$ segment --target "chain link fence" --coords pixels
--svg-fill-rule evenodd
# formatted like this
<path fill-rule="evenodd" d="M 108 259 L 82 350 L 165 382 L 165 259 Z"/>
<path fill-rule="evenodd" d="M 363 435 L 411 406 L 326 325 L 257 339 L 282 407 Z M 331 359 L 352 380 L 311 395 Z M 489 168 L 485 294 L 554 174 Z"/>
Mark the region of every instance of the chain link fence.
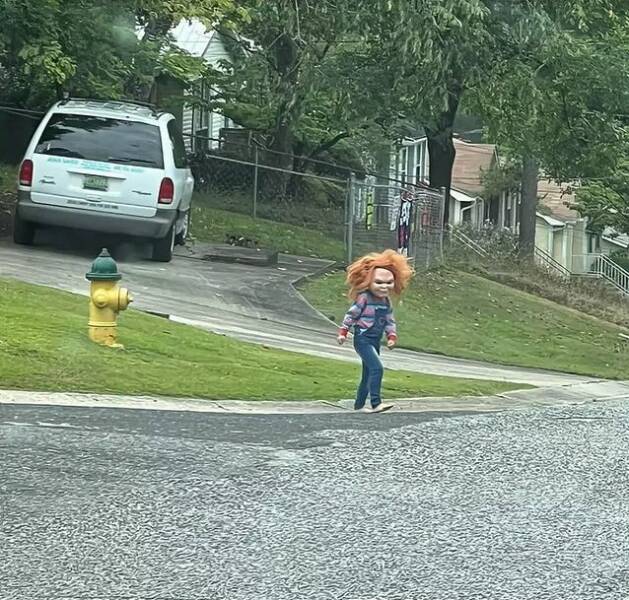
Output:
<path fill-rule="evenodd" d="M 444 210 L 444 192 L 425 187 L 389 181 L 382 183 L 382 178 L 369 177 L 364 181 L 352 180 L 348 205 L 346 245 L 348 263 L 366 252 L 377 251 L 392 248 L 413 260 L 417 268 L 427 268 L 441 261 L 443 256 Z"/>
<path fill-rule="evenodd" d="M 332 259 L 340 263 L 349 262 L 363 253 L 393 248 L 415 260 L 416 267 L 429 266 L 441 260 L 443 231 L 443 194 L 429 188 L 407 185 L 372 176 L 357 180 L 349 168 L 320 161 L 289 157 L 294 168 L 279 166 L 285 158 L 255 145 L 234 145 L 230 147 L 219 146 L 191 156 L 197 194 L 191 225 L 194 236 L 201 240 L 255 248 L 262 247 L 292 254 Z"/>
<path fill-rule="evenodd" d="M 342 261 L 344 256 L 345 232 L 345 217 L 349 186 L 349 176 L 316 172 L 311 168 L 305 168 L 301 171 L 276 165 L 280 162 L 261 148 L 244 147 L 231 152 L 220 149 L 193 155 L 191 160 L 195 181 L 195 206 L 191 224 L 193 235 L 201 240 L 250 247 L 262 247 L 292 254 L 325 258 Z"/>

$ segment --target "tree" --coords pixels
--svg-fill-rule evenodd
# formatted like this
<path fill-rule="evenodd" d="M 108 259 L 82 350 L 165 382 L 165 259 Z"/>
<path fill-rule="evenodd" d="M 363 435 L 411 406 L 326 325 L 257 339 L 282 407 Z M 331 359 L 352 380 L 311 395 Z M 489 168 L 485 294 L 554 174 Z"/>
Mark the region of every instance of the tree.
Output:
<path fill-rule="evenodd" d="M 77 0 L 0 0 L 0 78 L 3 99 L 27 107 L 44 107 L 64 92 L 85 96 L 116 98 L 131 94 L 144 99 L 156 75 L 162 71 L 177 77 L 183 77 L 200 66 L 172 45 L 168 32 L 181 18 L 197 18 L 208 24 L 217 22 L 228 10 L 232 20 L 244 16 L 243 9 L 235 9 L 232 0 Z"/>
<path fill-rule="evenodd" d="M 620 165 L 618 171 L 606 178 L 589 180 L 576 189 L 576 202 L 570 206 L 577 210 L 584 216 L 588 217 L 588 227 L 592 231 L 600 234 L 608 228 L 613 229 L 616 234 L 629 234 L 629 152 L 624 153 L 624 163 Z"/>
<path fill-rule="evenodd" d="M 311 158 L 321 156 L 371 123 L 373 102 L 363 103 L 365 97 L 360 92 L 352 65 L 363 61 L 360 38 L 356 35 L 354 2 L 350 0 L 311 2 L 304 0 L 271 0 L 267 2 L 248 0 L 243 3 L 250 18 L 241 29 L 238 36 L 228 36 L 236 50 L 236 59 L 226 74 L 213 73 L 220 91 L 215 100 L 233 120 L 265 137 L 270 148 L 277 152 L 277 164 L 284 168 L 301 168 L 299 156 L 303 154 Z"/>
<path fill-rule="evenodd" d="M 557 154 L 550 151 L 540 158 L 538 132 L 548 126 L 555 136 L 576 151 L 577 128 L 587 124 L 584 118 L 567 133 L 556 118 L 552 127 L 550 116 L 562 114 L 563 108 L 557 112 L 562 96 L 561 89 L 570 84 L 574 101 L 580 90 L 577 74 L 592 66 L 592 60 L 586 61 L 587 68 L 576 69 L 578 61 L 596 55 L 598 60 L 605 50 L 594 52 L 595 44 L 612 45 L 603 35 L 604 31 L 626 28 L 626 4 L 621 0 L 572 0 L 562 3 L 538 0 L 458 0 L 417 2 L 365 0 L 373 9 L 365 12 L 372 32 L 379 31 L 373 42 L 386 61 L 396 60 L 400 66 L 393 92 L 397 97 L 400 111 L 426 129 L 429 145 L 431 186 L 449 188 L 454 157 L 452 138 L 454 120 L 462 103 L 479 110 L 489 122 L 496 141 L 509 141 L 518 151 L 525 179 L 524 198 L 526 207 L 523 226 L 523 247 L 532 252 L 531 238 L 534 234 L 536 191 L 530 187 L 538 180 L 534 174 L 539 163 L 550 171 L 559 171 L 558 164 L 574 164 L 575 153 L 566 161 L 567 152 Z M 548 93 L 553 105 L 547 111 L 542 102 L 545 91 L 530 83 L 548 79 L 552 88 Z M 582 153 L 579 167 L 588 162 Z M 582 40 L 590 40 L 592 44 L 579 46 Z M 545 115 L 545 120 L 538 124 L 539 115 Z M 607 106 L 601 113 L 610 114 Z"/>
<path fill-rule="evenodd" d="M 563 181 L 573 181 L 582 177 L 599 177 L 613 171 L 626 141 L 627 131 L 618 115 L 629 96 L 625 13 L 612 11 L 610 2 L 589 3 L 586 11 L 577 10 L 578 2 L 570 3 L 573 10 L 555 11 L 556 4 L 537 2 L 509 9 L 517 26 L 505 29 L 493 38 L 500 47 L 511 50 L 513 57 L 506 52 L 496 52 L 497 60 L 483 87 L 475 90 L 471 102 L 488 124 L 491 137 L 503 145 L 522 167 L 522 196 L 520 230 L 520 251 L 522 256 L 531 257 L 534 251 L 537 198 L 537 184 L 540 167 L 547 177 Z"/>
<path fill-rule="evenodd" d="M 388 103 L 397 107 L 397 113 L 425 129 L 428 140 L 430 163 L 429 181 L 432 187 L 450 189 L 455 152 L 453 141 L 453 126 L 464 92 L 477 80 L 490 59 L 487 49 L 487 20 L 490 12 L 481 0 L 426 0 L 421 2 L 376 0 L 364 0 L 363 5 L 364 24 L 373 48 L 372 52 L 380 57 L 382 62 L 396 66 L 395 83 L 389 88 L 394 98 Z M 446 205 L 445 219 L 449 218 Z"/>

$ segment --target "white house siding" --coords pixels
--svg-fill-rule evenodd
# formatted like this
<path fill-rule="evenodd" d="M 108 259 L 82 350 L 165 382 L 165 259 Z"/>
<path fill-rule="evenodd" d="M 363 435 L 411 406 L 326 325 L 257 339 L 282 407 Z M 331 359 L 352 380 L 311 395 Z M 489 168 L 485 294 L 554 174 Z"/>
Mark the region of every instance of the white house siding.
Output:
<path fill-rule="evenodd" d="M 417 140 L 404 140 L 396 155 L 395 162 L 395 173 L 394 178 L 410 183 L 427 183 L 428 177 L 428 157 L 427 140 L 425 138 Z"/>
<path fill-rule="evenodd" d="M 193 150 L 192 139 L 191 135 L 193 132 L 193 114 L 192 107 L 187 104 L 183 106 L 182 115 L 182 131 L 184 135 L 184 140 L 186 147 L 187 151 L 190 152 Z"/>
<path fill-rule="evenodd" d="M 182 113 L 182 128 L 188 152 L 200 149 L 217 147 L 221 129 L 225 127 L 234 127 L 233 121 L 225 118 L 221 111 L 203 111 L 199 108 L 188 105 L 184 105 Z M 215 31 L 206 31 L 204 26 L 196 21 L 188 22 L 183 20 L 173 32 L 177 44 L 183 49 L 195 56 L 202 57 L 211 67 L 220 68 L 223 61 L 229 62 L 230 58 L 220 34 Z M 212 90 L 210 86 L 198 81 L 195 87 L 195 94 L 201 94 L 205 99 L 210 100 L 212 96 Z M 194 135 L 200 135 L 195 139 Z M 209 140 L 203 138 L 214 138 Z"/>
<path fill-rule="evenodd" d="M 205 61 L 210 65 L 216 68 L 220 68 L 222 63 L 226 62 L 230 62 L 230 58 L 220 34 L 214 33 L 204 55 Z M 215 111 L 207 115 L 208 137 L 218 139 L 220 135 L 220 130 L 225 127 L 233 127 L 233 123 L 230 119 L 226 119 L 222 113 Z M 210 95 L 213 91 L 209 89 Z"/>

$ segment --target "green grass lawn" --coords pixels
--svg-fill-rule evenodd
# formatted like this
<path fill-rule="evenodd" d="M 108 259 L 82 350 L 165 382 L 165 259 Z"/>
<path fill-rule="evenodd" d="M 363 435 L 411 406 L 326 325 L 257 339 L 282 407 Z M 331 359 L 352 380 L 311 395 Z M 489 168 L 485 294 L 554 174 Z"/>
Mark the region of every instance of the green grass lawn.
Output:
<path fill-rule="evenodd" d="M 11 192 L 15 192 L 17 188 L 17 174 L 18 168 L 17 166 L 2 164 L 0 162 L 0 193 Z"/>
<path fill-rule="evenodd" d="M 618 351 L 618 333 L 629 333 L 624 329 L 551 302 L 476 276 L 446 270 L 428 274 L 418 274 L 412 286 L 396 310 L 401 347 L 418 350 L 511 365 L 548 369 L 611 378 L 629 378 L 629 351 Z M 344 274 L 336 273 L 309 282 L 302 290 L 308 300 L 325 314 L 339 321 L 349 305 L 345 299 Z"/>
<path fill-rule="evenodd" d="M 95 345 L 87 338 L 87 299 L 81 296 L 6 280 L 0 280 L 0 388 L 16 389 L 186 396 L 218 399 L 273 400 L 333 400 L 352 397 L 358 375 L 358 365 L 264 348 L 175 323 L 130 309 L 120 316 L 120 341 L 126 345 L 126 350 L 113 350 Z M 448 395 L 489 394 L 522 386 L 492 382 L 483 382 L 391 371 L 385 374 L 385 397 L 444 396 Z"/>
<path fill-rule="evenodd" d="M 224 210 L 211 206 L 200 196 L 196 196 L 193 205 L 191 234 L 200 241 L 224 243 L 227 236 L 241 237 L 257 240 L 260 248 L 274 250 L 283 253 L 341 261 L 344 259 L 344 246 L 342 241 L 314 228 L 259 218 L 255 219 L 246 214 Z"/>

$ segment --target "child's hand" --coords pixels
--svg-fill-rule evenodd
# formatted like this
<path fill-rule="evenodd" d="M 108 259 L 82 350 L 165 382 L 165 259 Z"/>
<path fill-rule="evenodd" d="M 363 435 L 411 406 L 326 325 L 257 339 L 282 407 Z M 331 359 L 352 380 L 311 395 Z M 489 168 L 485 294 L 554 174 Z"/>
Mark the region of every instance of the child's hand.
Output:
<path fill-rule="evenodd" d="M 343 345 L 347 339 L 346 336 L 340 335 L 337 336 L 337 341 L 339 345 Z"/>
<path fill-rule="evenodd" d="M 396 346 L 396 339 L 392 338 L 391 338 L 387 340 L 387 348 L 391 350 L 392 349 Z"/>

